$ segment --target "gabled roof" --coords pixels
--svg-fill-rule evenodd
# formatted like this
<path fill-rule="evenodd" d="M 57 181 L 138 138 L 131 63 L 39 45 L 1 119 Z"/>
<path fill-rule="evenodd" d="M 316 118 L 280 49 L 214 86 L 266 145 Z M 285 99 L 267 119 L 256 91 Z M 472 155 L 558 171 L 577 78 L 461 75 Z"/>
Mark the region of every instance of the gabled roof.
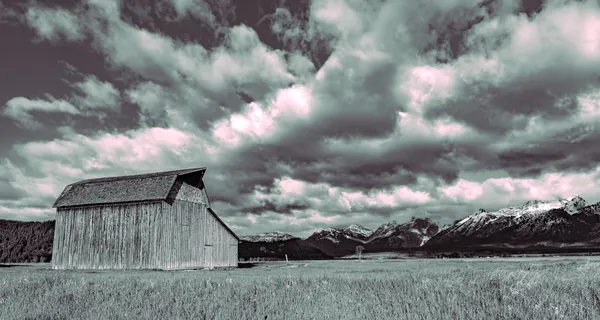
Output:
<path fill-rule="evenodd" d="M 178 176 L 190 174 L 198 174 L 203 175 L 206 169 L 205 167 L 181 170 L 124 176 L 83 180 L 66 186 L 63 191 L 55 202 L 52 208 L 90 205 L 111 204 L 118 203 L 167 200 L 168 195 L 174 184 Z"/>

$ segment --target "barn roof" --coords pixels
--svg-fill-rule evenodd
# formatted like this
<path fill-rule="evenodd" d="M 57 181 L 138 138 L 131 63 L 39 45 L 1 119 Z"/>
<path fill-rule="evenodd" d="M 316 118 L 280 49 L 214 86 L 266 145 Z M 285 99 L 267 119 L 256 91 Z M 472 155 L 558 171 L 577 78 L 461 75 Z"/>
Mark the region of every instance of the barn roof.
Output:
<path fill-rule="evenodd" d="M 63 191 L 55 202 L 52 208 L 78 206 L 133 202 L 166 200 L 168 195 L 178 176 L 194 173 L 203 175 L 207 168 L 194 168 L 190 169 L 134 175 L 91 179 L 80 181 L 66 186 Z"/>

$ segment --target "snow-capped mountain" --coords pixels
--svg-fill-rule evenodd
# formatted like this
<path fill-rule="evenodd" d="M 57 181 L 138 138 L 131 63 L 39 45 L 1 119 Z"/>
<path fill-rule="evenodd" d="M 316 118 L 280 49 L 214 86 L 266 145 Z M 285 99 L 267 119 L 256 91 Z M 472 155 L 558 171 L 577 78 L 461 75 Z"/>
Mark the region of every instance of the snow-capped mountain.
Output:
<path fill-rule="evenodd" d="M 348 232 L 347 229 L 335 228 L 327 228 L 314 233 L 304 240 L 330 255 L 337 256 L 353 253 L 356 247 L 365 243 L 367 238 L 354 232 Z"/>
<path fill-rule="evenodd" d="M 266 233 L 261 233 L 263 234 L 244 236 L 240 237 L 241 240 L 252 242 L 271 242 L 284 241 L 298 238 L 294 236 L 286 233 L 278 232 L 268 232 Z"/>
<path fill-rule="evenodd" d="M 441 231 L 426 243 L 424 247 L 445 246 L 449 247 L 456 246 L 497 245 L 501 244 L 522 245 L 554 241 L 559 242 L 578 241 L 586 238 L 595 223 L 600 220 L 599 212 L 600 206 L 596 205 L 588 206 L 585 200 L 578 196 L 567 199 L 563 199 L 552 201 L 529 201 L 521 205 L 508 207 L 492 212 L 481 209 L 477 212 L 455 223 L 449 227 Z"/>
<path fill-rule="evenodd" d="M 344 230 L 347 234 L 359 239 L 367 239 L 372 235 L 373 231 L 361 225 L 356 224 L 352 224 L 354 225 L 351 225 L 345 229 Z"/>
<path fill-rule="evenodd" d="M 369 229 L 361 225 L 353 224 L 346 228 L 327 228 L 316 232 L 311 235 L 307 239 L 315 240 L 326 239 L 334 243 L 338 243 L 344 239 L 348 239 L 360 242 L 366 242 L 369 238 L 373 232 Z"/>
<path fill-rule="evenodd" d="M 375 230 L 368 241 L 370 247 L 379 249 L 388 248 L 401 248 L 420 247 L 439 231 L 439 226 L 431 221 L 429 218 L 414 218 L 408 223 L 399 224 L 395 221 L 383 225 Z"/>
<path fill-rule="evenodd" d="M 391 235 L 399 225 L 395 219 L 394 221 L 386 223 L 377 228 L 376 230 L 372 232 L 371 237 L 371 238 L 375 239 L 376 238 L 381 238 L 386 237 Z"/>
<path fill-rule="evenodd" d="M 524 218 L 527 218 L 537 214 L 547 212 L 552 209 L 562 208 L 566 211 L 572 214 L 576 212 L 587 205 L 586 201 L 577 195 L 569 199 L 564 199 L 549 201 L 531 200 L 521 205 L 502 208 L 497 211 L 491 212 L 481 209 L 475 213 L 458 222 L 459 225 L 463 224 L 470 220 L 493 220 L 500 217 L 509 217 L 513 219 L 517 222 Z M 491 219 L 482 218 L 490 216 Z"/>
<path fill-rule="evenodd" d="M 306 239 L 300 239 L 288 234 L 277 232 L 241 238 L 247 240 L 241 248 L 245 248 L 248 256 L 286 254 L 306 258 L 332 257 L 353 254 L 358 246 L 364 247 L 365 252 L 384 252 L 418 248 L 426 250 L 468 250 L 476 248 L 513 248 L 517 247 L 554 248 L 566 246 L 600 246 L 600 203 L 590 205 L 581 197 L 575 196 L 571 198 L 548 201 L 534 200 L 519 205 L 510 206 L 494 211 L 480 210 L 441 229 L 428 218 L 413 218 L 410 222 L 402 223 L 395 221 L 384 224 L 373 230 L 357 225 L 352 225 L 345 228 L 328 228 L 315 232 Z"/>
<path fill-rule="evenodd" d="M 438 226 L 429 219 L 413 218 L 410 222 L 401 224 L 394 221 L 384 224 L 379 227 L 374 231 L 358 225 L 353 225 L 343 229 L 329 228 L 318 231 L 309 236 L 306 240 L 313 244 L 325 252 L 332 255 L 340 255 L 353 253 L 356 247 L 360 245 L 368 251 L 379 251 L 419 247 L 438 232 Z"/>
<path fill-rule="evenodd" d="M 562 206 L 569 214 L 573 214 L 578 212 L 583 209 L 583 208 L 588 206 L 587 202 L 581 197 L 577 195 L 567 200 L 561 200 Z"/>

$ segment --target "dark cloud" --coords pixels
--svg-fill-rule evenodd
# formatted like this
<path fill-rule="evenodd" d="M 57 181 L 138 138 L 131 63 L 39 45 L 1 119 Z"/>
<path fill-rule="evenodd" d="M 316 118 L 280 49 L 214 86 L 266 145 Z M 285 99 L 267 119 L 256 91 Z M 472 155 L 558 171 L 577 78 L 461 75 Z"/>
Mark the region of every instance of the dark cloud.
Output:
<path fill-rule="evenodd" d="M 569 132 L 562 132 L 553 139 L 548 139 L 542 142 L 526 146 L 516 145 L 498 153 L 498 167 L 505 169 L 514 176 L 536 176 L 542 172 L 551 172 L 555 171 L 564 172 L 585 172 L 595 168 L 600 160 L 600 152 L 595 146 L 600 136 L 600 131 L 597 127 L 593 129 L 582 130 L 582 128 L 578 128 Z"/>
<path fill-rule="evenodd" d="M 448 116 L 474 127 L 480 131 L 501 135 L 516 129 L 523 129 L 528 123 L 531 116 L 542 116 L 542 119 L 549 120 L 560 118 L 565 118 L 579 111 L 575 97 L 596 84 L 598 76 L 593 72 L 584 71 L 580 72 L 575 70 L 553 65 L 547 70 L 534 73 L 520 79 L 516 79 L 508 83 L 494 84 L 479 80 L 478 83 L 465 83 L 461 93 L 458 97 L 428 110 L 426 116 L 433 118 Z"/>
<path fill-rule="evenodd" d="M 17 188 L 14 187 L 7 181 L 0 180 L 0 201 L 3 200 L 17 200 L 25 197 L 28 195 L 24 190 Z"/>
<path fill-rule="evenodd" d="M 546 1 L 542 0 L 521 0 L 519 1 L 520 5 L 520 10 L 524 13 L 530 18 L 534 17 L 537 14 L 541 12 L 543 8 Z"/>
<path fill-rule="evenodd" d="M 429 37 L 429 41 L 420 52 L 425 55 L 432 55 L 437 63 L 447 63 L 452 61 L 469 52 L 469 48 L 466 42 L 469 31 L 479 23 L 502 12 L 502 1 L 489 1 L 483 1 L 475 6 L 470 6 L 458 7 L 450 12 L 440 12 L 434 15 L 428 24 Z M 417 41 L 424 41 L 422 37 Z"/>
<path fill-rule="evenodd" d="M 210 50 L 217 48 L 226 40 L 228 28 L 238 25 L 245 25 L 256 31 L 262 44 L 276 50 L 284 50 L 288 52 L 298 51 L 310 58 L 315 65 L 321 67 L 333 50 L 329 45 L 331 36 L 309 31 L 310 27 L 308 18 L 310 13 L 310 1 L 304 0 L 285 2 L 252 0 L 244 1 L 179 1 L 179 13 L 176 6 L 170 1 L 158 1 L 136 0 L 125 2 L 122 8 L 122 19 L 134 25 L 156 32 L 164 34 L 172 38 L 187 42 L 195 42 Z"/>
<path fill-rule="evenodd" d="M 308 205 L 300 203 L 282 204 L 272 202 L 267 200 L 262 200 L 260 206 L 258 206 L 243 208 L 240 211 L 244 213 L 260 214 L 266 212 L 273 212 L 283 214 L 291 214 L 295 210 L 305 210 L 310 208 Z"/>

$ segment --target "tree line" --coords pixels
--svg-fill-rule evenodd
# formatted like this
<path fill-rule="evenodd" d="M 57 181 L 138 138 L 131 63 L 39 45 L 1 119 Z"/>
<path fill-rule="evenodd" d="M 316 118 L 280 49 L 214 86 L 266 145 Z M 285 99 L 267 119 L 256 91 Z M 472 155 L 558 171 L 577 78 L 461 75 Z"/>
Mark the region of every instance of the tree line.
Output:
<path fill-rule="evenodd" d="M 35 222 L 29 222 L 6 220 L 0 219 L 0 263 L 35 262 L 50 262 L 52 254 L 53 238 L 54 233 L 55 221 Z"/>

